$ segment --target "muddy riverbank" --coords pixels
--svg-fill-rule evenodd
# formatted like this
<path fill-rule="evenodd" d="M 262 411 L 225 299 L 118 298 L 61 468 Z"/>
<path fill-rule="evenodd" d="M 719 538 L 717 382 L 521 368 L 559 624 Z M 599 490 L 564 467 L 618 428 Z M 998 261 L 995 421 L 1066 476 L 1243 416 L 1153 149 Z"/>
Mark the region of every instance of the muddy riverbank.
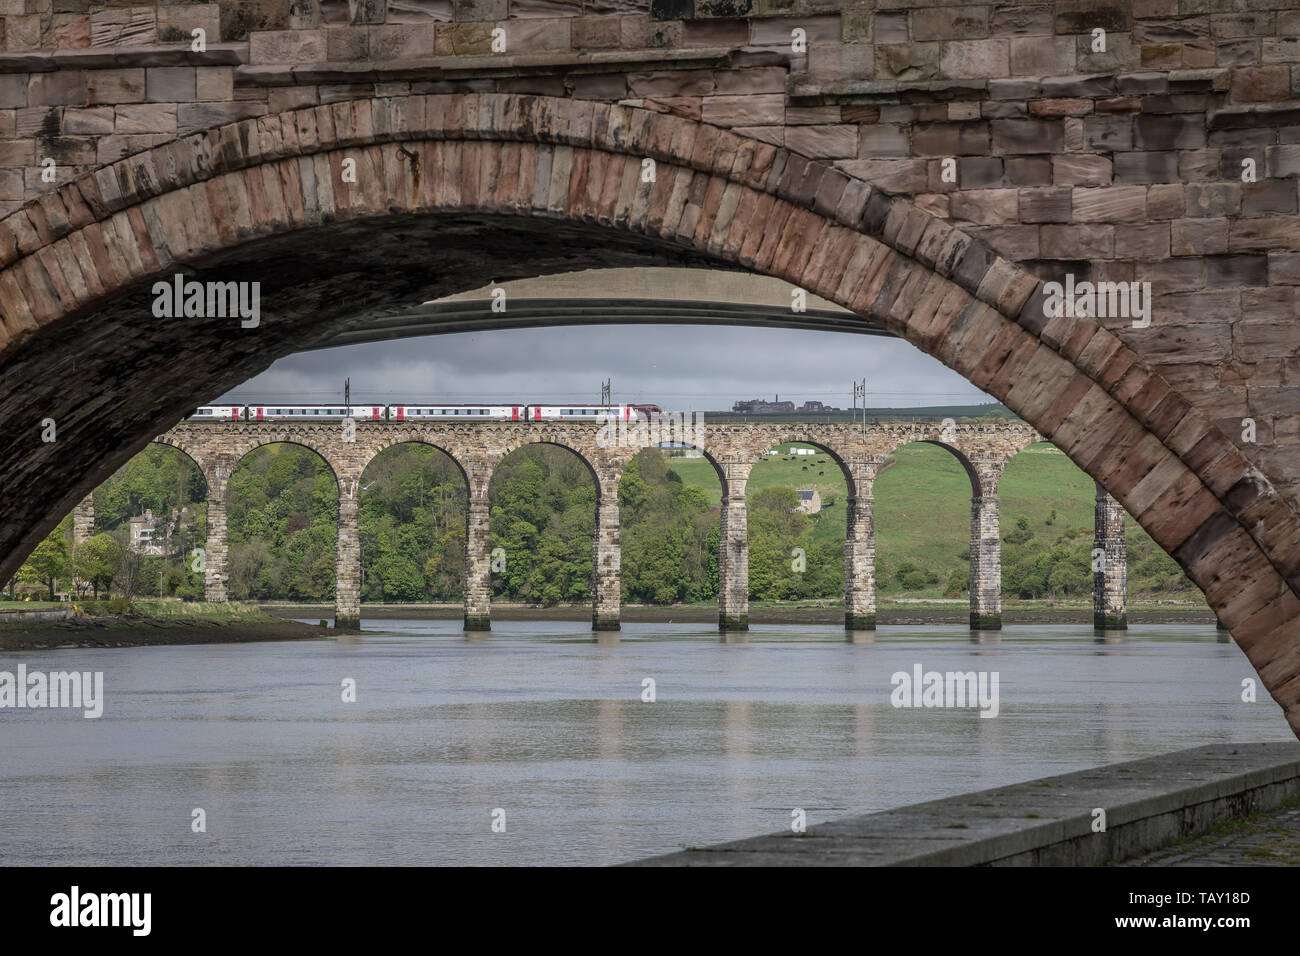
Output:
<path fill-rule="evenodd" d="M 9 651 L 77 647 L 121 647 L 165 645 L 209 644 L 316 639 L 328 635 L 322 628 L 266 613 L 254 607 L 234 609 L 228 612 L 205 612 L 197 610 L 163 617 L 146 611 L 139 613 L 117 614 L 81 612 L 69 619 L 45 622 L 26 620 L 5 621 L 5 615 L 0 612 L 0 652 Z"/>

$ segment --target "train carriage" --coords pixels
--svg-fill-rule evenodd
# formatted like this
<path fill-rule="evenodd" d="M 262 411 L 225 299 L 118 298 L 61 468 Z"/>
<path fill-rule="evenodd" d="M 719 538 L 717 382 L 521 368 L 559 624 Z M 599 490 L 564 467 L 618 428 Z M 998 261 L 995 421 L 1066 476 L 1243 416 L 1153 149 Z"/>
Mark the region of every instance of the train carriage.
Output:
<path fill-rule="evenodd" d="M 282 405 L 278 406 L 260 405 L 251 405 L 247 407 L 246 421 L 304 421 L 309 422 L 353 420 L 386 420 L 386 405 L 361 406 Z"/>
<path fill-rule="evenodd" d="M 387 407 L 387 421 L 396 421 L 464 419 L 475 420 L 522 420 L 526 408 L 523 404 L 509 405 L 473 405 L 431 404 L 418 406 L 412 405 L 391 405 Z"/>
<path fill-rule="evenodd" d="M 185 417 L 187 421 L 203 422 L 210 421 L 244 421 L 245 405 L 233 405 L 231 406 L 201 406 L 196 408 Z"/>
<path fill-rule="evenodd" d="M 593 421 L 613 419 L 631 421 L 646 417 L 638 410 L 638 406 L 621 404 L 617 405 L 592 405 L 571 404 L 567 405 L 527 405 L 527 419 L 531 421 Z"/>

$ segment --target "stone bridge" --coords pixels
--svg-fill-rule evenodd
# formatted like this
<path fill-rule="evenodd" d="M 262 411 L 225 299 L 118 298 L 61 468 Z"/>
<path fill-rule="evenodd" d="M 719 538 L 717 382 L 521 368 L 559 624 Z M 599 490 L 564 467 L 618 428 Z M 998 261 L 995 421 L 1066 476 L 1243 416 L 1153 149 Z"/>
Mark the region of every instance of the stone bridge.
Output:
<path fill-rule="evenodd" d="M 945 447 L 962 464 L 971 481 L 970 570 L 970 623 L 975 630 L 1001 627 L 1001 537 L 999 528 L 998 483 L 1005 466 L 1018 452 L 1043 438 L 1024 423 L 940 424 L 694 424 L 689 416 L 673 431 L 634 427 L 621 431 L 593 423 L 433 422 L 393 424 L 369 422 L 341 423 L 181 423 L 155 440 L 188 454 L 204 475 L 208 490 L 205 571 L 207 600 L 227 600 L 227 483 L 240 460 L 256 448 L 273 443 L 293 443 L 316 451 L 332 470 L 339 487 L 338 542 L 336 552 L 336 626 L 353 628 L 359 623 L 361 563 L 358 524 L 359 490 L 366 467 L 382 450 L 411 441 L 439 448 L 457 464 L 467 488 L 465 627 L 488 630 L 490 617 L 489 482 L 498 463 L 513 451 L 530 444 L 550 444 L 573 451 L 589 469 L 597 495 L 592 591 L 594 629 L 618 629 L 620 612 L 619 485 L 628 462 L 644 448 L 685 438 L 713 464 L 722 488 L 719 560 L 719 619 L 722 630 L 748 628 L 748 585 L 746 485 L 752 467 L 777 445 L 797 440 L 824 450 L 841 469 L 848 489 L 845 549 L 845 624 L 851 630 L 875 628 L 875 558 L 872 487 L 877 473 L 893 450 L 918 441 Z M 1105 628 L 1124 628 L 1126 561 L 1123 509 L 1098 486 L 1095 545 L 1105 556 L 1094 573 L 1095 624 Z M 89 496 L 76 508 L 75 536 L 85 538 L 93 527 L 93 501 Z"/>
<path fill-rule="evenodd" d="M 183 414 L 290 353 L 420 302 L 522 277 L 612 266 L 714 266 L 778 277 L 905 338 L 1006 403 L 1104 486 L 1190 574 L 1300 731 L 1300 342 L 1297 337 L 1300 15 L 1286 0 L 1010 0 L 973 3 L 915 0 L 250 0 L 165 4 L 56 0 L 3 0 L 0 12 L 0 412 L 0 576 L 5 576 L 91 487 Z M 172 320 L 154 317 L 152 283 L 180 272 L 203 281 L 260 282 L 261 321 L 249 326 L 213 310 Z M 1142 309 L 1055 308 L 1047 282 L 1151 283 Z"/>

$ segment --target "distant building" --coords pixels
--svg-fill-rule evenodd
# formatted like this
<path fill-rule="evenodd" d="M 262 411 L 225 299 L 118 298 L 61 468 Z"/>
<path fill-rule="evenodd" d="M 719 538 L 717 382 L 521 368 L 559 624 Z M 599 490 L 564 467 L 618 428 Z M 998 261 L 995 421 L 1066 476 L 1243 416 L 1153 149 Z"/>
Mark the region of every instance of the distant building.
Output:
<path fill-rule="evenodd" d="M 805 401 L 801 406 L 796 407 L 792 401 L 780 401 L 778 396 L 774 396 L 774 400 L 755 399 L 736 402 L 731 410 L 736 413 L 751 414 L 793 414 L 797 412 L 815 413 L 839 411 L 839 409 L 814 400 Z"/>
<path fill-rule="evenodd" d="M 174 510 L 170 518 L 154 516 L 150 508 L 144 514 L 129 519 L 129 537 L 130 547 L 133 552 L 147 556 L 160 556 L 167 553 L 172 531 L 178 520 L 180 513 Z"/>
<path fill-rule="evenodd" d="M 819 491 L 815 488 L 811 489 L 800 489 L 796 491 L 799 499 L 799 504 L 796 510 L 806 514 L 816 514 L 821 510 L 822 506 Z"/>
<path fill-rule="evenodd" d="M 779 401 L 779 396 L 774 396 L 774 401 L 770 402 L 760 399 L 736 402 L 733 406 L 732 412 L 750 414 L 792 413 L 795 411 L 794 403 L 789 401 L 783 402 Z"/>

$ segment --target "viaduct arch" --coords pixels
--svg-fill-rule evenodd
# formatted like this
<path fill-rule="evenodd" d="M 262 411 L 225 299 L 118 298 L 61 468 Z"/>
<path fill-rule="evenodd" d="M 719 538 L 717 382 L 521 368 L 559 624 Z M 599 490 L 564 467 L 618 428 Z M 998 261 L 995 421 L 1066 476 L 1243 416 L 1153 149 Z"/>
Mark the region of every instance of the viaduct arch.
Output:
<path fill-rule="evenodd" d="M 912 342 L 1003 401 L 1101 483 L 1186 570 L 1243 648 L 1296 729 L 1300 729 L 1300 529 L 1295 511 L 1207 415 L 1110 330 L 1090 318 L 1046 316 L 1041 282 L 988 245 L 909 202 L 823 162 L 693 119 L 608 103 L 506 93 L 372 96 L 271 114 L 186 135 L 87 172 L 0 220 L 1 404 L 12 408 L 19 388 L 33 427 L 13 429 L 0 472 L 7 493 L 0 535 L 0 576 L 7 574 L 84 492 L 194 403 L 241 380 L 316 337 L 343 329 L 397 298 L 432 297 L 482 285 L 487 275 L 428 267 L 430 253 L 492 249 L 491 266 L 506 276 L 615 264 L 725 265 L 781 278 L 855 312 Z M 261 333 L 223 319 L 157 323 L 149 311 L 152 283 L 182 271 L 203 280 L 263 277 Z M 59 424 L 58 441 L 42 442 L 38 421 L 48 418 Z M 345 159 L 357 163 L 356 184 L 341 176 Z M 654 162 L 653 181 L 642 180 L 646 159 Z"/>

